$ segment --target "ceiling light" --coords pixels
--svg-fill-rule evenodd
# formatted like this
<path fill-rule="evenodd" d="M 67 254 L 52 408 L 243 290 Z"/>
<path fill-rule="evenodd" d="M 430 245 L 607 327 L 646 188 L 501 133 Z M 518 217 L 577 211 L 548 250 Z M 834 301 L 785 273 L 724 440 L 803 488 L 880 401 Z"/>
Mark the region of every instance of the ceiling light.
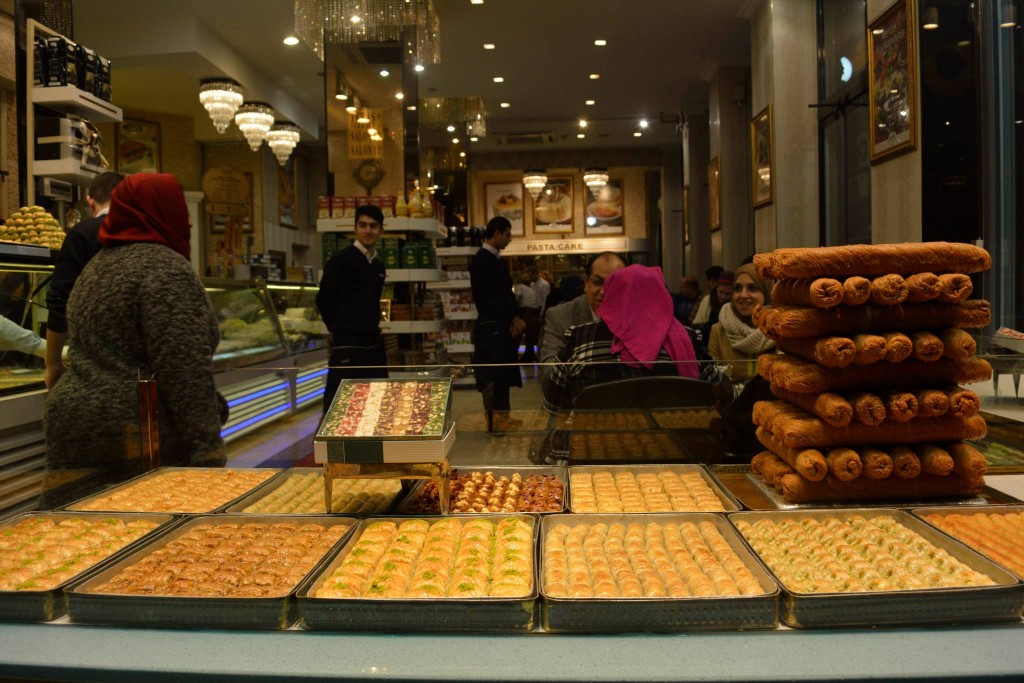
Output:
<path fill-rule="evenodd" d="M 416 64 L 414 67 L 414 71 L 419 72 L 423 72 L 426 68 L 421 64 Z"/>
<path fill-rule="evenodd" d="M 605 46 L 607 45 L 607 41 L 603 39 L 597 39 L 593 42 L 595 46 Z"/>
<path fill-rule="evenodd" d="M 223 78 L 214 78 L 201 81 L 199 96 L 200 101 L 209 114 L 218 133 L 224 134 L 238 108 L 243 102 L 243 96 L 241 87 L 235 80 Z"/>
<path fill-rule="evenodd" d="M 479 137 L 483 137 L 486 136 L 486 121 L 482 113 L 477 113 L 476 117 L 466 122 L 466 133 L 472 141 L 477 141 Z"/>
<path fill-rule="evenodd" d="M 586 128 L 588 124 L 587 120 L 582 118 L 578 120 L 578 124 L 580 128 Z"/>
<path fill-rule="evenodd" d="M 600 77 L 600 75 L 596 73 L 593 73 L 589 75 L 589 78 L 592 80 L 598 80 Z"/>
<path fill-rule="evenodd" d="M 508 102 L 501 102 L 500 105 L 501 108 L 508 108 L 512 105 Z"/>
<path fill-rule="evenodd" d="M 295 46 L 300 42 L 298 38 L 294 36 L 289 35 L 283 39 L 283 43 L 288 46 Z"/>
<path fill-rule="evenodd" d="M 466 153 L 464 152 L 460 152 L 459 155 L 460 157 L 464 158 L 466 155 Z"/>
<path fill-rule="evenodd" d="M 274 124 L 266 134 L 267 142 L 278 161 L 281 166 L 284 166 L 300 139 L 300 133 L 299 128 L 289 121 L 282 121 Z"/>
<path fill-rule="evenodd" d="M 356 123 L 364 125 L 370 123 L 370 119 L 369 112 L 366 108 L 360 108 L 357 116 Z"/>
<path fill-rule="evenodd" d="M 496 48 L 495 44 L 491 43 L 486 43 L 482 45 L 485 50 L 493 50 Z"/>
<path fill-rule="evenodd" d="M 357 15 L 354 15 L 350 17 L 350 22 L 354 24 L 357 24 L 361 22 L 361 18 Z"/>
<path fill-rule="evenodd" d="M 484 4 L 484 0 L 470 0 L 470 3 L 474 5 L 480 5 Z"/>
<path fill-rule="evenodd" d="M 526 188 L 536 202 L 547 183 L 548 179 L 545 170 L 541 169 L 525 170 L 523 177 L 523 184 Z"/>
<path fill-rule="evenodd" d="M 353 95 L 349 101 L 345 108 L 346 112 L 352 114 L 356 113 L 360 105 L 359 98 Z"/>
<path fill-rule="evenodd" d="M 274 118 L 271 107 L 262 102 L 246 102 L 238 110 L 234 119 L 236 124 L 245 137 L 250 147 L 254 152 L 259 150 L 263 140 L 270 128 L 274 123 Z"/>
<path fill-rule="evenodd" d="M 1010 1 L 1003 7 L 1002 16 L 1000 27 L 1005 28 L 1014 28 L 1016 25 L 1016 17 L 1015 6 Z"/>
<path fill-rule="evenodd" d="M 452 138 L 452 144 L 457 144 L 460 142 L 459 138 L 455 137 L 457 138 Z"/>
<path fill-rule="evenodd" d="M 637 131 L 633 133 L 634 138 L 635 137 L 641 137 L 642 135 L 643 134 L 639 131 Z"/>
<path fill-rule="evenodd" d="M 609 178 L 606 168 L 592 168 L 586 170 L 583 176 L 583 182 L 596 198 L 600 190 L 607 185 Z"/>
<path fill-rule="evenodd" d="M 640 128 L 645 129 L 647 128 L 649 124 L 647 120 L 645 119 L 641 119 L 638 124 Z"/>
<path fill-rule="evenodd" d="M 592 106 L 596 104 L 596 101 L 591 99 L 585 101 L 585 105 L 590 106 Z"/>
<path fill-rule="evenodd" d="M 349 97 L 348 89 L 343 80 L 340 70 L 335 66 L 336 76 L 336 85 L 335 98 L 344 101 L 348 99 Z"/>
<path fill-rule="evenodd" d="M 399 92 L 395 94 L 395 98 L 398 100 L 404 100 L 404 94 L 405 93 Z"/>
<path fill-rule="evenodd" d="M 405 108 L 410 111 L 415 111 L 417 110 L 417 106 L 415 105 L 409 105 Z"/>
<path fill-rule="evenodd" d="M 382 78 L 386 78 L 390 75 L 390 71 L 386 69 L 380 69 L 382 70 L 378 73 Z"/>
<path fill-rule="evenodd" d="M 577 136 L 577 138 L 582 139 L 586 137 L 584 133 L 578 133 Z"/>
<path fill-rule="evenodd" d="M 455 132 L 456 129 L 454 125 L 448 125 L 445 129 L 449 132 Z"/>
<path fill-rule="evenodd" d="M 368 135 L 372 137 L 376 136 L 378 133 L 377 129 L 370 126 L 367 130 Z"/>
<path fill-rule="evenodd" d="M 922 28 L 926 30 L 933 30 L 939 28 L 939 13 L 937 7 L 932 6 L 925 8 L 922 14 Z"/>
<path fill-rule="evenodd" d="M 470 141 L 472 142 L 476 142 L 480 139 L 478 137 L 472 136 L 474 137 L 470 137 Z"/>
<path fill-rule="evenodd" d="M 502 83 L 504 82 L 504 78 L 500 76 L 498 76 L 493 78 L 493 82 L 498 83 Z"/>
<path fill-rule="evenodd" d="M 884 29 L 882 29 L 877 28 L 872 30 L 872 34 L 875 35 L 880 35 L 884 33 Z"/>

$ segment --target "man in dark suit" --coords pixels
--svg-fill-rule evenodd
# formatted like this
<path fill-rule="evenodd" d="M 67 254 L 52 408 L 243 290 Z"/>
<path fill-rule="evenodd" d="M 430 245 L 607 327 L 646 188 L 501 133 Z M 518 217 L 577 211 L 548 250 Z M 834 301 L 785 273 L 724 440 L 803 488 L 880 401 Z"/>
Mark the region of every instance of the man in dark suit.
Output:
<path fill-rule="evenodd" d="M 519 316 L 511 276 L 500 258 L 500 253 L 511 241 L 511 223 L 504 217 L 494 217 L 486 225 L 483 245 L 473 258 L 470 268 L 472 294 L 478 315 L 474 331 L 474 362 L 477 389 L 482 392 L 490 429 L 501 429 L 507 424 L 510 407 L 510 386 L 523 386 L 517 362 L 518 353 L 516 341 L 525 330 L 525 321 Z M 495 364 L 509 364 L 497 368 Z"/>
<path fill-rule="evenodd" d="M 62 354 L 68 335 L 68 322 L 66 318 L 66 306 L 75 282 L 89 260 L 99 251 L 98 232 L 110 205 L 112 190 L 125 178 L 120 173 L 106 172 L 95 177 L 88 187 L 86 199 L 93 216 L 79 222 L 68 231 L 56 261 L 46 297 L 48 311 L 46 341 L 46 365 L 45 382 L 48 389 L 52 389 L 64 372 Z"/>
<path fill-rule="evenodd" d="M 543 336 L 539 353 L 539 361 L 541 365 L 541 378 L 543 384 L 549 378 L 553 363 L 557 362 L 559 353 L 566 345 L 566 333 L 573 327 L 598 320 L 596 311 L 603 299 L 603 292 L 604 281 L 610 274 L 626 265 L 623 259 L 613 252 L 603 252 L 594 256 L 588 261 L 584 291 L 584 295 L 553 307 L 546 312 Z"/>

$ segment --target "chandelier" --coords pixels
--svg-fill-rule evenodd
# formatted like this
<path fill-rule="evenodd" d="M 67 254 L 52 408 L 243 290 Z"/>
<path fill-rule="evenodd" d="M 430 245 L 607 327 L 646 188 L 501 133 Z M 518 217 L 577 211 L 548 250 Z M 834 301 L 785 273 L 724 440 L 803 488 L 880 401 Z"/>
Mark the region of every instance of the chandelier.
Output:
<path fill-rule="evenodd" d="M 545 170 L 541 169 L 533 169 L 524 172 L 523 180 L 523 184 L 536 202 L 540 195 L 547 183 L 548 179 Z"/>
<path fill-rule="evenodd" d="M 466 125 L 467 135 L 476 138 L 486 137 L 486 121 L 482 114 L 477 114 L 476 117 L 468 121 Z"/>
<path fill-rule="evenodd" d="M 346 44 L 409 41 L 404 46 L 418 64 L 437 64 L 440 60 L 440 39 L 439 22 L 432 0 L 294 0 L 295 33 L 323 59 L 325 44 Z"/>
<path fill-rule="evenodd" d="M 584 183 L 596 198 L 601 189 L 607 185 L 609 178 L 606 168 L 592 168 L 586 170 L 583 176 Z"/>
<path fill-rule="evenodd" d="M 258 151 L 263 141 L 275 120 L 271 108 L 263 102 L 247 102 L 241 106 L 235 116 L 235 123 L 242 132 L 253 152 Z"/>
<path fill-rule="evenodd" d="M 203 79 L 200 84 L 199 100 L 209 114 L 218 133 L 223 134 L 226 130 L 239 106 L 244 102 L 241 87 L 235 80 L 224 78 Z"/>
<path fill-rule="evenodd" d="M 289 121 L 285 121 L 275 123 L 266 134 L 267 143 L 282 167 L 285 165 L 292 152 L 300 139 L 300 132 L 297 126 Z"/>

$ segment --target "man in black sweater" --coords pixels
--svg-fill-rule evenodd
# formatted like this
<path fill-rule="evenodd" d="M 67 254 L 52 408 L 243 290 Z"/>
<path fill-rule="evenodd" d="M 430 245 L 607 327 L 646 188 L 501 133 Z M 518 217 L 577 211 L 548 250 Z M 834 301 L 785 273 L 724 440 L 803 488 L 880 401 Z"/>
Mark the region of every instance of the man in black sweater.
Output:
<path fill-rule="evenodd" d="M 518 359 L 517 341 L 527 326 L 519 314 L 511 276 L 501 260 L 500 253 L 511 241 L 511 224 L 505 217 L 494 217 L 486 225 L 484 244 L 473 258 L 470 268 L 472 294 L 478 315 L 474 331 L 474 363 L 477 389 L 483 393 L 484 407 L 488 414 L 489 428 L 500 429 L 509 424 L 510 386 L 522 386 L 519 368 L 516 364 Z"/>
<path fill-rule="evenodd" d="M 381 235 L 384 225 L 383 213 L 379 207 L 364 204 L 355 210 L 355 243 L 327 260 L 316 299 L 316 305 L 328 330 L 331 347 L 329 369 L 322 408 L 326 412 L 343 379 L 387 378 L 386 355 L 380 331 L 380 300 L 385 278 L 385 268 L 377 254 L 375 246 Z"/>
<path fill-rule="evenodd" d="M 78 223 L 68 231 L 56 261 L 46 297 L 48 311 L 46 343 L 46 365 L 45 382 L 48 389 L 52 389 L 64 372 L 62 354 L 68 335 L 68 322 L 66 318 L 66 306 L 75 282 L 89 260 L 99 251 L 98 232 L 110 205 L 112 190 L 124 179 L 123 175 L 113 172 L 106 172 L 94 177 L 89 186 L 86 199 L 93 216 Z"/>

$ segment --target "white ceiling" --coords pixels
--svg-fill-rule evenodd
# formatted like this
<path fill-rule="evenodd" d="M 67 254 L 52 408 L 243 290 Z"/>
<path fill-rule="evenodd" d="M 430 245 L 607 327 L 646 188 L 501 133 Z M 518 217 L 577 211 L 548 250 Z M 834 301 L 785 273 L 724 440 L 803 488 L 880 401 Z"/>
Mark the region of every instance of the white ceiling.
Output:
<path fill-rule="evenodd" d="M 434 0 L 441 23 L 441 63 L 430 66 L 420 77 L 420 97 L 482 96 L 490 134 L 476 148 L 492 148 L 497 134 L 521 131 L 556 133 L 557 146 L 617 147 L 673 144 L 678 138 L 675 122 L 683 108 L 701 108 L 707 85 L 700 79 L 712 64 L 749 65 L 749 16 L 760 0 L 487 0 L 480 6 L 465 0 Z M 325 125 L 323 65 L 308 46 L 287 47 L 280 41 L 293 30 L 293 0 L 74 0 L 75 39 L 113 60 L 112 83 L 115 103 L 126 108 L 165 111 L 195 117 L 197 140 L 221 141 L 195 96 L 201 77 L 230 75 L 244 85 L 247 99 L 263 100 L 303 128 L 305 142 L 322 136 Z M 653 124 L 641 139 L 633 136 L 638 118 L 647 117 Z M 590 119 L 585 140 L 576 139 L 578 117 Z M 401 89 L 397 69 L 381 90 Z M 242 139 L 234 125 L 225 134 Z M 598 38 L 609 41 L 605 48 L 592 44 Z M 483 50 L 484 42 L 495 43 L 497 50 Z M 585 99 L 596 99 L 596 106 L 584 106 Z M 589 73 L 600 73 L 600 80 L 589 80 Z M 493 83 L 494 76 L 503 76 L 504 83 Z M 508 109 L 498 107 L 501 101 L 512 103 Z"/>

